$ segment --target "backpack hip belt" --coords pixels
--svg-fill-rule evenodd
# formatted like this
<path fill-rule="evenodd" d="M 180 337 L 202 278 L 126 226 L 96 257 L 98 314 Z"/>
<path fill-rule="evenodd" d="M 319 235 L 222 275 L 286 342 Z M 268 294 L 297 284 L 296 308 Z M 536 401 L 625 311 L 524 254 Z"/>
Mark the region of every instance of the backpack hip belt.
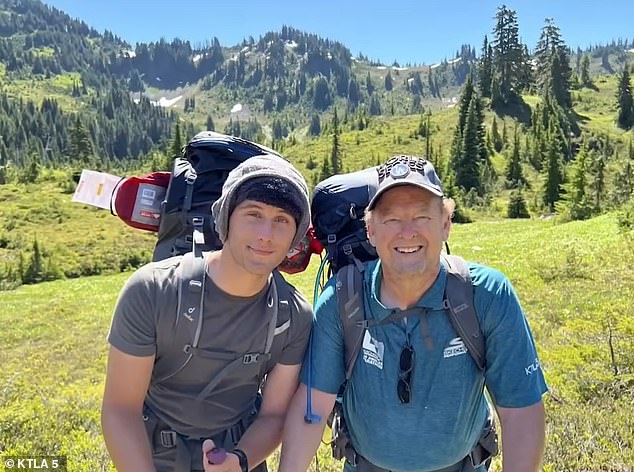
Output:
<path fill-rule="evenodd" d="M 197 449 L 201 448 L 205 439 L 211 439 L 215 443 L 217 447 L 222 447 L 228 450 L 233 449 L 237 444 L 257 415 L 257 405 L 246 414 L 236 423 L 225 430 L 210 436 L 197 438 L 184 435 L 172 429 L 170 425 L 162 420 L 151 410 L 149 406 L 144 405 L 143 412 L 143 420 L 150 444 L 151 448 L 154 453 L 161 449 L 170 449 L 177 448 L 177 452 L 175 455 L 175 461 L 191 461 L 190 452 L 192 448 Z M 256 400 L 255 405 L 259 404 Z"/>
<path fill-rule="evenodd" d="M 486 454 L 486 451 L 478 444 L 464 459 L 457 463 L 447 467 L 433 471 L 434 472 L 475 472 L 478 467 L 485 464 L 488 468 L 488 462 L 492 454 Z M 391 472 L 390 470 L 379 467 L 373 464 L 364 457 L 357 453 L 350 445 L 346 450 L 345 459 L 356 468 L 356 472 Z"/>

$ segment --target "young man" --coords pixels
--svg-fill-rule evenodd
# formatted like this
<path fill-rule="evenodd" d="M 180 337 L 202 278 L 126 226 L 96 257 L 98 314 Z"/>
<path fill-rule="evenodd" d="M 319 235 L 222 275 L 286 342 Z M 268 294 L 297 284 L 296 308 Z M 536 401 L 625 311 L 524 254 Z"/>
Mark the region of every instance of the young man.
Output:
<path fill-rule="evenodd" d="M 544 445 L 544 415 L 542 396 L 547 390 L 527 322 L 509 280 L 500 272 L 478 264 L 468 263 L 474 291 L 474 306 L 485 341 L 486 368 L 480 371 L 451 323 L 443 302 L 449 271 L 440 251 L 450 232 L 453 201 L 444 198 L 440 182 L 430 162 L 410 156 L 396 156 L 378 169 L 379 187 L 369 204 L 366 219 L 368 237 L 380 259 L 366 263 L 363 275 L 365 319 L 372 321 L 366 329 L 362 346 L 343 396 L 343 415 L 347 424 L 350 446 L 346 450 L 345 471 L 432 471 L 457 472 L 486 470 L 485 458 L 476 447 L 487 430 L 489 413 L 483 387 L 489 391 L 501 421 L 504 472 L 537 472 L 542 457 Z M 292 402 L 285 425 L 280 472 L 305 471 L 321 440 L 325 424 L 345 376 L 344 339 L 338 308 L 335 281 L 330 279 L 317 303 L 310 363 L 304 363 L 301 385 Z M 318 424 L 305 423 L 308 369 L 311 375 L 312 412 L 322 417 Z"/>
<path fill-rule="evenodd" d="M 279 445 L 287 407 L 297 387 L 300 367 L 311 329 L 312 313 L 310 305 L 293 287 L 273 272 L 289 251 L 306 233 L 310 221 L 308 191 L 303 177 L 292 165 L 277 156 L 267 155 L 249 158 L 230 173 L 223 187 L 221 196 L 212 207 L 217 232 L 224 245 L 222 249 L 205 255 L 205 272 L 202 285 L 203 316 L 197 345 L 181 342 L 183 326 L 193 321 L 196 314 L 194 307 L 177 314 L 184 293 L 180 288 L 185 255 L 142 266 L 130 279 L 119 296 L 108 339 L 111 344 L 102 411 L 103 434 L 113 462 L 119 472 L 204 470 L 202 444 L 206 438 L 229 451 L 223 464 L 211 466 L 211 471 L 267 470 L 263 460 Z M 168 373 L 163 367 L 175 359 L 177 368 Z M 260 397 L 258 392 L 265 374 L 266 380 Z M 181 358 L 189 359 L 182 368 L 178 367 Z M 278 324 L 271 320 L 275 309 Z M 268 354 L 265 347 L 272 340 Z"/>

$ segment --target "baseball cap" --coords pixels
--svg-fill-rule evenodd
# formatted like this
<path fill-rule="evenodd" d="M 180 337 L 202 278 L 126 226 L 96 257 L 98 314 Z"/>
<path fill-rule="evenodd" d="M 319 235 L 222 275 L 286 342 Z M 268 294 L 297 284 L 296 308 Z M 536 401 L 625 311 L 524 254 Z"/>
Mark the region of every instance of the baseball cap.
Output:
<path fill-rule="evenodd" d="M 397 186 L 408 185 L 413 185 L 428 191 L 440 197 L 443 196 L 442 184 L 432 164 L 422 157 L 405 155 L 398 155 L 392 157 L 382 165 L 377 167 L 378 179 L 379 184 L 376 192 L 367 206 L 367 210 L 372 210 L 375 206 L 381 196 L 388 190 Z"/>

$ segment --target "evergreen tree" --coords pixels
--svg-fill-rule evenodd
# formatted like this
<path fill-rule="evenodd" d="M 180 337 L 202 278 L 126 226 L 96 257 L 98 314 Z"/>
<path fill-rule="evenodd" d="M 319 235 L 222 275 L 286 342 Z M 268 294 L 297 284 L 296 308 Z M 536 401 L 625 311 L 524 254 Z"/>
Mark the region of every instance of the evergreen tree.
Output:
<path fill-rule="evenodd" d="M 520 188 L 528 183 L 523 174 L 521 163 L 519 134 L 516 126 L 514 136 L 514 142 L 512 152 L 509 160 L 507 164 L 505 175 L 507 188 Z"/>
<path fill-rule="evenodd" d="M 493 57 L 493 75 L 498 78 L 499 89 L 495 93 L 499 93 L 499 97 L 502 102 L 507 103 L 518 97 L 517 91 L 520 74 L 520 69 L 523 53 L 523 48 L 519 40 L 519 30 L 516 12 L 503 5 L 497 9 L 495 20 L 496 24 L 493 32 L 494 38 L 492 43 Z M 493 86 L 491 92 L 493 98 L 494 93 Z"/>
<path fill-rule="evenodd" d="M 321 125 L 319 115 L 315 113 L 315 114 L 312 115 L 311 120 L 308 131 L 309 135 L 314 136 L 319 136 L 321 133 Z"/>
<path fill-rule="evenodd" d="M 317 80 L 315 84 L 313 96 L 313 106 L 318 110 L 326 110 L 332 103 L 332 98 L 328 84 L 327 80 L 321 75 Z"/>
<path fill-rule="evenodd" d="M 595 212 L 600 213 L 605 194 L 605 182 L 606 158 L 603 153 L 595 153 L 591 168 L 592 176 L 591 186 L 594 196 L 594 208 Z"/>
<path fill-rule="evenodd" d="M 206 124 L 206 130 L 211 131 L 215 131 L 215 125 L 213 119 L 211 115 L 207 115 Z"/>
<path fill-rule="evenodd" d="M 555 24 L 553 18 L 547 18 L 536 47 L 535 54 L 537 86 L 542 96 L 550 93 L 560 106 L 566 110 L 571 108 L 572 104 L 570 94 L 570 84 L 572 72 L 569 63 L 568 49 L 561 37 L 560 30 Z"/>
<path fill-rule="evenodd" d="M 481 188 L 479 163 L 480 149 L 480 143 L 478 139 L 478 129 L 480 125 L 477 114 L 477 103 L 478 97 L 474 94 L 469 105 L 463 135 L 460 166 L 455 169 L 456 175 L 456 185 L 463 188 L 468 191 L 473 188 L 479 193 Z"/>
<path fill-rule="evenodd" d="M 75 119 L 73 127 L 70 131 L 70 156 L 72 161 L 81 163 L 82 165 L 87 166 L 92 162 L 94 153 L 90 136 L 84 125 L 81 121 L 78 114 Z"/>
<path fill-rule="evenodd" d="M 507 209 L 507 218 L 530 218 L 530 215 L 527 206 L 526 202 L 520 189 L 512 191 L 510 196 L 509 203 Z"/>
<path fill-rule="evenodd" d="M 322 163 L 322 167 L 319 174 L 318 181 L 320 182 L 326 179 L 334 174 L 332 171 L 331 167 L 327 158 L 324 158 Z"/>
<path fill-rule="evenodd" d="M 426 123 L 425 146 L 425 157 L 429 160 L 435 165 L 434 159 L 432 157 L 431 140 L 431 136 L 432 132 L 431 131 L 430 124 L 431 112 L 428 111 L 426 115 L 427 116 Z"/>
<path fill-rule="evenodd" d="M 380 102 L 377 96 L 378 95 L 372 95 L 371 99 L 370 97 L 370 102 L 368 111 L 370 115 L 374 116 L 381 115 L 381 107 Z"/>
<path fill-rule="evenodd" d="M 563 184 L 564 193 L 561 201 L 556 204 L 557 213 L 563 214 L 566 219 L 573 220 L 580 220 L 590 218 L 592 210 L 587 194 L 588 158 L 588 150 L 585 148 L 578 153 L 569 170 L 570 182 Z"/>
<path fill-rule="evenodd" d="M 561 186 L 563 182 L 563 168 L 561 154 L 561 149 L 558 137 L 554 129 L 554 125 L 552 125 L 549 135 L 550 139 L 548 143 L 548 147 L 546 159 L 545 172 L 545 182 L 543 192 L 543 200 L 544 204 L 550 212 L 555 211 L 555 204 L 560 198 L 561 190 Z"/>
<path fill-rule="evenodd" d="M 502 150 L 504 146 L 504 142 L 499 132 L 497 122 L 496 116 L 494 115 L 492 125 L 491 136 L 493 147 L 498 154 Z"/>
<path fill-rule="evenodd" d="M 482 171 L 486 169 L 490 174 L 492 170 L 488 158 L 488 152 L 486 148 L 486 135 L 483 124 L 484 118 L 481 101 L 473 86 L 472 80 L 469 76 L 461 94 L 458 122 L 454 132 L 449 163 L 450 170 L 455 177 L 455 185 L 467 191 L 473 189 L 481 195 L 483 191 Z"/>
<path fill-rule="evenodd" d="M 24 272 L 22 279 L 23 283 L 30 284 L 41 282 L 45 279 L 45 274 L 42 256 L 37 239 L 35 237 L 33 244 L 31 258 L 29 264 Z"/>
<path fill-rule="evenodd" d="M 330 170 L 332 174 L 336 174 L 341 173 L 341 152 L 339 138 L 340 133 L 336 107 L 335 107 L 332 121 L 333 139 L 331 151 Z"/>
<path fill-rule="evenodd" d="M 491 97 L 491 84 L 493 72 L 493 68 L 492 49 L 488 42 L 487 36 L 485 35 L 480 59 L 478 67 L 478 87 L 482 97 Z"/>
<path fill-rule="evenodd" d="M 392 91 L 393 87 L 393 82 L 390 71 L 388 71 L 385 77 L 384 82 L 385 90 L 388 91 Z"/>
<path fill-rule="evenodd" d="M 581 67 L 581 81 L 584 86 L 588 87 L 592 85 L 592 81 L 590 75 L 589 69 L 590 65 L 590 60 L 588 55 L 587 54 L 583 56 Z"/>
<path fill-rule="evenodd" d="M 626 130 L 634 126 L 634 104 L 629 69 L 626 63 L 618 79 L 617 98 L 618 115 L 617 120 L 618 126 Z"/>
<path fill-rule="evenodd" d="M 370 72 L 368 71 L 366 79 L 366 87 L 368 95 L 371 96 L 373 93 L 375 89 L 370 76 Z"/>
<path fill-rule="evenodd" d="M 145 91 L 145 87 L 140 77 L 139 73 L 137 69 L 133 69 L 131 73 L 130 72 L 130 77 L 128 87 L 131 92 L 141 92 Z"/>
<path fill-rule="evenodd" d="M 180 129 L 180 125 L 177 121 L 175 128 L 174 137 L 170 151 L 170 155 L 174 157 L 180 157 L 182 148 L 183 147 L 181 133 Z"/>
<path fill-rule="evenodd" d="M 348 99 L 353 109 L 357 109 L 356 108 L 361 100 L 361 93 L 359 85 L 357 81 L 354 77 L 351 77 L 349 81 L 348 88 L 348 94 L 347 92 Z"/>

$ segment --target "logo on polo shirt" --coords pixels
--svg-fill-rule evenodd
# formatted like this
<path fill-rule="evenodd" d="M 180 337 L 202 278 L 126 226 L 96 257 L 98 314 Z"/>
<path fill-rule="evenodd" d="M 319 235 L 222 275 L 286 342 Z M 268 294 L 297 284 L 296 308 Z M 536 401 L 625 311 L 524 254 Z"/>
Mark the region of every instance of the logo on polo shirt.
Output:
<path fill-rule="evenodd" d="M 367 363 L 376 367 L 382 370 L 383 368 L 384 344 L 380 342 L 373 338 L 366 329 L 363 341 L 363 360 Z"/>
<path fill-rule="evenodd" d="M 444 349 L 444 353 L 443 357 L 448 358 L 457 356 L 462 355 L 468 353 L 464 343 L 460 337 L 456 337 L 449 342 L 449 346 Z"/>

